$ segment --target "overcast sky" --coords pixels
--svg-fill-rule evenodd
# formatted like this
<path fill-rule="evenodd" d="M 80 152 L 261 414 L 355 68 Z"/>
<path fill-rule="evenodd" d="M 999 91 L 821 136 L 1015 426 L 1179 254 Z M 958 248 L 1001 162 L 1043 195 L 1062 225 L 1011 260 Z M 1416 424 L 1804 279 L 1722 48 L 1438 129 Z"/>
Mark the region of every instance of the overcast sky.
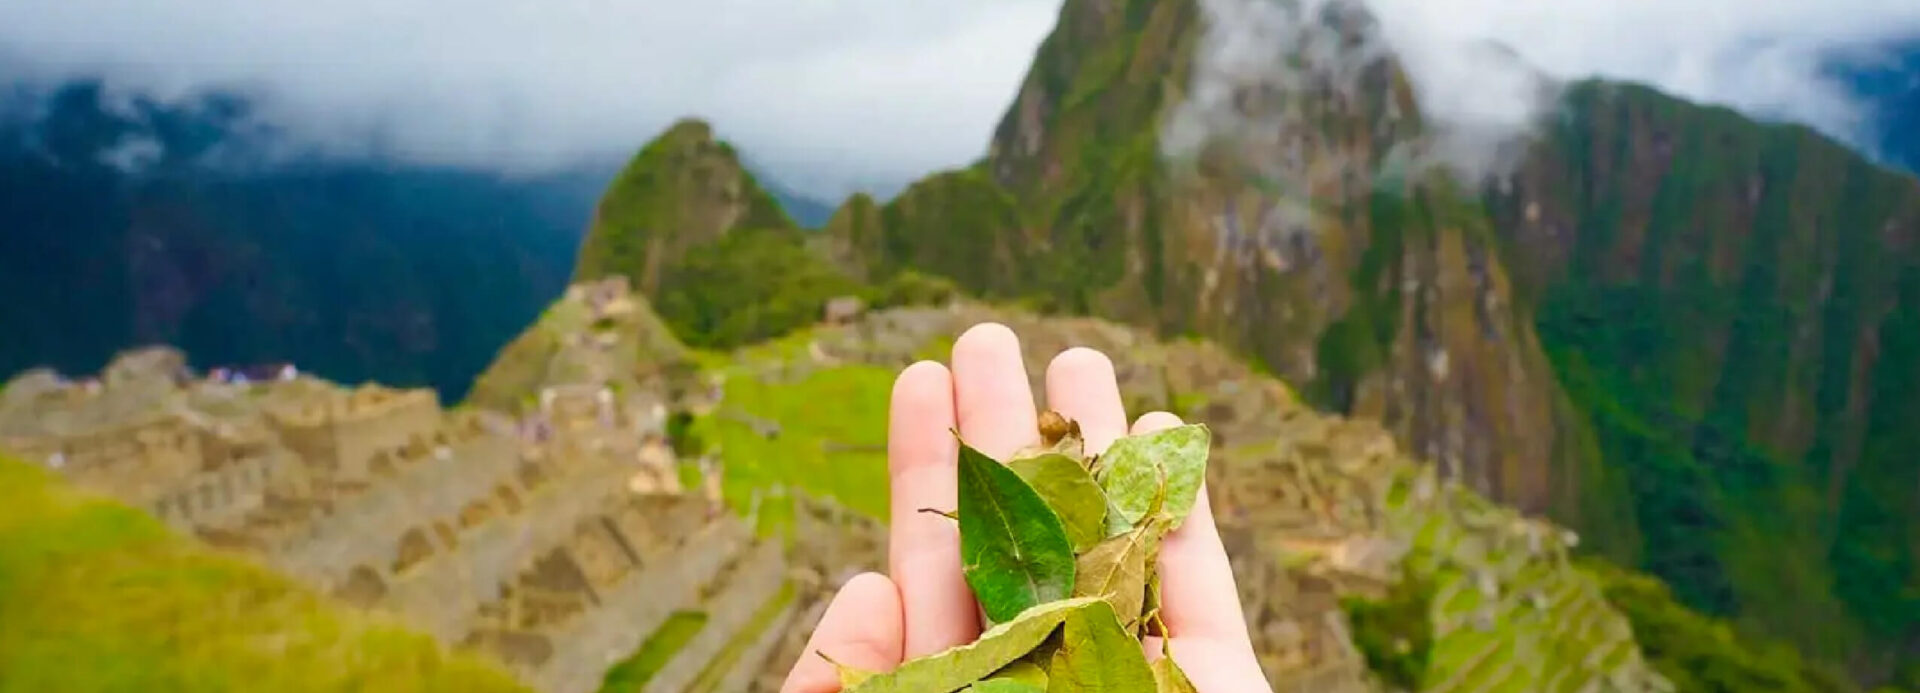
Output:
<path fill-rule="evenodd" d="M 792 187 L 829 199 L 857 186 L 892 187 L 927 172 L 976 159 L 1059 10 L 1055 0 L 0 0 L 0 62 L 54 77 L 101 72 L 117 85 L 176 94 L 202 86 L 251 85 L 273 93 L 273 116 L 315 141 L 354 142 L 380 131 L 402 154 L 420 161 L 525 168 L 630 151 L 679 116 L 698 113 Z M 1816 72 L 1819 54 L 1920 34 L 1920 3 L 1913 0 L 1369 0 L 1398 44 L 1433 50 L 1484 39 L 1500 40 L 1557 77 L 1601 74 L 1652 82 L 1685 95 L 1803 119 L 1842 133 L 1864 116 Z M 1426 91 L 1439 98 L 1453 74 L 1435 71 Z M 1453 98 L 1472 109 L 1470 79 Z"/>

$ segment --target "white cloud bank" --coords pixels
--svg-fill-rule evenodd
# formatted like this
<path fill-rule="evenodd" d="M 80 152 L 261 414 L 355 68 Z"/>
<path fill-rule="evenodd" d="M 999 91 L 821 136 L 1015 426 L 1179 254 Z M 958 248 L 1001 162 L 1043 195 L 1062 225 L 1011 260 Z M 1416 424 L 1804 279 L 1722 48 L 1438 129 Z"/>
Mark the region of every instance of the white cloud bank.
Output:
<path fill-rule="evenodd" d="M 682 114 L 702 114 L 774 172 L 806 192 L 832 197 L 852 187 L 891 187 L 932 169 L 964 163 L 979 155 L 1057 12 L 1059 0 L 56 0 L 0 0 L 0 48 L 9 63 L 50 77 L 103 72 L 117 85 L 179 93 L 203 86 L 257 85 L 274 94 L 270 114 L 316 140 L 366 143 L 372 133 L 399 154 L 425 162 L 535 168 L 593 155 L 624 154 Z M 1865 115 L 1818 72 L 1822 55 L 1920 32 L 1920 3 L 1912 0 L 1369 0 L 1390 45 L 1407 57 L 1426 109 L 1476 137 L 1505 132 L 1537 115 L 1526 87 L 1492 68 L 1478 46 L 1497 40 L 1554 77 L 1601 75 L 1650 82 L 1690 97 L 1811 122 L 1837 133 L 1850 132 Z"/>
<path fill-rule="evenodd" d="M 1221 139 L 1242 144 L 1312 118 L 1274 104 L 1252 113 L 1233 94 L 1251 89 L 1283 94 L 1275 104 L 1311 92 L 1315 83 L 1353 91 L 1359 68 L 1385 51 L 1396 55 L 1413 83 L 1421 110 L 1438 132 L 1429 155 L 1471 179 L 1505 170 L 1524 141 L 1555 108 L 1555 83 L 1593 75 L 1649 83 L 1690 99 L 1732 106 L 1755 116 L 1808 123 L 1846 141 L 1861 139 L 1875 115 L 1825 68 L 1835 56 L 1873 50 L 1897 40 L 1920 38 L 1920 3 L 1909 0 L 1199 0 L 1207 24 L 1193 92 L 1169 127 L 1166 146 L 1174 154 L 1191 153 L 1199 143 Z M 1364 5 L 1379 22 L 1365 36 L 1363 48 L 1334 49 L 1342 37 L 1321 18 L 1349 5 Z M 1304 167 L 1262 156 L 1264 173 L 1304 185 Z M 1306 61 L 1286 60 L 1304 46 Z"/>
<path fill-rule="evenodd" d="M 178 95 L 209 86 L 250 85 L 272 95 L 266 115 L 314 141 L 363 147 L 376 142 L 388 151 L 423 162 L 533 170 L 590 156 L 624 155 L 684 115 L 706 117 L 754 158 L 806 192 L 833 197 L 857 185 L 887 185 L 978 157 L 1059 8 L 1055 0 L 323 0 L 0 0 L 0 65 L 53 78 L 104 73 L 112 85 Z"/>

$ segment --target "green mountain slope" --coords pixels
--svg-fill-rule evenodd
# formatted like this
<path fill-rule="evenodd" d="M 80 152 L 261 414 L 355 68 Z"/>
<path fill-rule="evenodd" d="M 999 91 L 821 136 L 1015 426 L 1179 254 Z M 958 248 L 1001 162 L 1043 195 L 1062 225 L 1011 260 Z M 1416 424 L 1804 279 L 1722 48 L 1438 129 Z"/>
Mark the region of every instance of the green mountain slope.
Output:
<path fill-rule="evenodd" d="M 698 120 L 680 121 L 644 147 L 618 176 L 601 199 L 579 254 L 576 282 L 623 275 L 658 306 L 661 318 L 690 346 L 729 348 L 778 335 L 814 321 L 831 298 L 858 293 L 863 289 L 808 248 L 808 237 L 744 166 L 732 146 L 714 137 L 711 126 Z"/>
<path fill-rule="evenodd" d="M 757 184 L 730 145 L 715 138 L 707 122 L 683 119 L 646 145 L 617 176 L 597 206 L 578 257 L 575 281 L 620 274 L 630 278 L 634 286 L 652 295 L 666 279 L 662 274 L 694 247 L 716 241 L 737 228 L 792 229 L 795 225 L 769 193 Z"/>
<path fill-rule="evenodd" d="M 502 692 L 526 690 L 497 667 L 467 655 L 451 655 L 428 637 L 365 614 L 351 612 L 243 560 L 217 553 L 172 533 L 144 512 L 76 492 L 43 470 L 9 458 L 0 458 L 0 616 L 0 691 L 325 691 Z"/>
<path fill-rule="evenodd" d="M 1880 168 L 1807 128 L 1758 125 L 1723 109 L 1700 108 L 1633 85 L 1582 84 L 1568 95 L 1567 112 L 1525 167 L 1511 193 L 1491 199 L 1526 294 L 1537 302 L 1539 331 L 1607 466 L 1626 473 L 1638 536 L 1637 563 L 1668 579 L 1686 602 L 1790 638 L 1810 651 L 1879 673 L 1920 643 L 1920 576 L 1915 563 L 1920 515 L 1920 440 L 1912 432 L 1920 386 L 1920 322 L 1911 317 L 1920 298 L 1920 265 L 1912 246 L 1920 229 L 1920 182 Z"/>

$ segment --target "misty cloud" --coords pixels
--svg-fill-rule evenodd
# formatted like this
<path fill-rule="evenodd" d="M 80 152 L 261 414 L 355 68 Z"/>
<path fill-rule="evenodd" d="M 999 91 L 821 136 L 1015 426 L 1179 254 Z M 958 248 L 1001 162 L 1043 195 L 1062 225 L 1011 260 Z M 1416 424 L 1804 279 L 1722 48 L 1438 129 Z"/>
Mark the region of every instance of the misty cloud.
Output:
<path fill-rule="evenodd" d="M 656 0 L 18 0 L 0 4 L 0 63 L 48 80 L 101 73 L 119 88 L 180 97 L 209 87 L 250 88 L 268 95 L 263 115 L 302 137 L 347 152 L 377 152 L 425 162 L 533 171 L 587 157 L 624 156 L 680 115 L 706 116 L 760 163 L 805 192 L 831 197 L 853 187 L 891 188 L 933 169 L 963 164 L 978 156 L 1057 13 L 1060 0 L 703 0 L 699 2 Z M 1820 72 L 1823 56 L 1920 31 L 1920 2 L 1891 0 L 1365 0 L 1378 18 L 1382 45 L 1405 57 L 1424 112 L 1443 127 L 1434 153 L 1465 165 L 1497 168 L 1501 143 L 1541 116 L 1531 71 L 1488 45 L 1505 45 L 1526 64 L 1558 79 L 1598 74 L 1653 83 L 1686 96 L 1807 122 L 1846 136 L 1871 117 Z M 1271 3 L 1279 0 L 1202 0 L 1209 5 Z"/>
<path fill-rule="evenodd" d="M 1594 75 L 1650 83 L 1695 100 L 1734 106 L 1758 117 L 1806 122 L 1848 142 L 1862 141 L 1875 114 L 1853 101 L 1845 85 L 1823 70 L 1834 57 L 1920 34 L 1920 4 L 1892 0 L 1786 1 L 1716 0 L 1558 0 L 1548 3 L 1514 0 L 1200 0 L 1205 24 L 1191 91 L 1168 125 L 1163 146 L 1173 156 L 1190 156 L 1206 145 L 1227 142 L 1260 160 L 1240 162 L 1301 187 L 1341 174 L 1375 175 L 1370 162 L 1345 162 L 1341 171 L 1304 167 L 1286 146 L 1277 153 L 1270 148 L 1288 139 L 1284 131 L 1313 124 L 1314 101 L 1359 99 L 1361 72 L 1389 54 L 1404 68 L 1432 136 L 1416 142 L 1409 134 L 1397 135 L 1387 167 L 1441 164 L 1467 179 L 1481 180 L 1509 169 L 1556 105 L 1558 83 Z M 1361 6 L 1374 23 L 1336 19 Z"/>
<path fill-rule="evenodd" d="M 761 163 L 810 193 L 834 197 L 855 185 L 889 185 L 977 158 L 1057 12 L 1058 0 L 974 0 L 963 3 L 899 2 L 895 0 L 704 0 L 399 0 L 24 0 L 0 4 L 0 63 L 44 80 L 103 74 L 112 86 L 176 99 L 212 87 L 262 94 L 261 116 L 337 153 L 377 152 L 427 163 L 537 170 L 590 157 L 624 156 L 681 116 L 704 116 Z"/>
<path fill-rule="evenodd" d="M 1648 83 L 1693 100 L 1731 106 L 1760 117 L 1806 122 L 1843 139 L 1853 139 L 1875 114 L 1851 100 L 1845 87 L 1822 69 L 1835 54 L 1866 50 L 1893 40 L 1920 37 L 1920 4 L 1906 0 L 1554 0 L 1550 2 L 1504 0 L 1367 0 L 1381 19 L 1388 41 L 1419 56 L 1487 40 L 1509 47 L 1531 65 L 1560 80 L 1596 76 Z M 1466 65 L 1416 59 L 1409 62 L 1424 101 L 1471 102 L 1483 96 L 1496 105 L 1511 105 L 1496 82 L 1491 89 Z"/>

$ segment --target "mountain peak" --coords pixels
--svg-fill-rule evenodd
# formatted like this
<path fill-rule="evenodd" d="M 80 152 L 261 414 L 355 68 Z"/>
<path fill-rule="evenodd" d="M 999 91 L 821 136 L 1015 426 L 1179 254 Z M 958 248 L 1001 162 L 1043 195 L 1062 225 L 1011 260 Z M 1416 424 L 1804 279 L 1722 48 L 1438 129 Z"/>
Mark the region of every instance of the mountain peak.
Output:
<path fill-rule="evenodd" d="M 677 120 L 656 139 L 660 141 L 671 141 L 701 143 L 711 143 L 716 139 L 712 125 L 705 120 L 697 117 L 688 116 Z"/>
<path fill-rule="evenodd" d="M 576 280 L 590 280 L 616 275 L 626 275 L 641 293 L 652 294 L 660 288 L 662 270 L 691 249 L 717 241 L 734 229 L 755 228 L 794 229 L 795 223 L 745 166 L 732 146 L 717 136 L 708 122 L 690 118 L 678 121 L 642 148 L 613 182 L 597 206 L 577 262 Z"/>

